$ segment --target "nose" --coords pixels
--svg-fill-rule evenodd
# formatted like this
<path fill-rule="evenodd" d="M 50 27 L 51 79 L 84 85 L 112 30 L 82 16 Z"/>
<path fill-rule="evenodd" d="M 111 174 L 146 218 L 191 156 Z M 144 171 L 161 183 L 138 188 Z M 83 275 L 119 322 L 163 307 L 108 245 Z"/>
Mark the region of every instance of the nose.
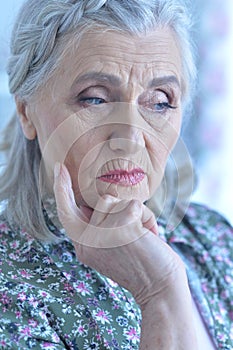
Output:
<path fill-rule="evenodd" d="M 111 125 L 112 129 L 113 129 L 109 138 L 109 146 L 112 151 L 121 151 L 127 154 L 128 153 L 134 153 L 138 152 L 141 147 L 145 147 L 145 143 L 143 134 L 142 129 L 140 129 L 136 127 L 129 124 L 113 124 Z"/>
<path fill-rule="evenodd" d="M 109 148 L 113 151 L 120 151 L 126 154 L 135 153 L 139 151 L 143 147 L 145 147 L 145 143 L 143 129 L 140 125 L 141 125 L 140 117 L 136 106 L 131 103 L 116 103 L 113 113 L 110 121 L 114 123 L 110 125 Z"/>

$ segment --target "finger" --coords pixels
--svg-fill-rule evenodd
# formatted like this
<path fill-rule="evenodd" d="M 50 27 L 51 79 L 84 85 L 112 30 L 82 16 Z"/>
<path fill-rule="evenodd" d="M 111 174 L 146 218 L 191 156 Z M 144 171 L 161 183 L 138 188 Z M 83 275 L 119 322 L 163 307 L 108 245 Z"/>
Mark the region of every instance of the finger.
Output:
<path fill-rule="evenodd" d="M 111 228 L 115 228 L 131 224 L 141 220 L 142 212 L 142 208 L 141 203 L 135 200 L 131 200 L 129 201 L 125 200 L 121 200 L 115 197 L 108 195 L 104 195 L 98 202 L 92 217 L 90 224 L 105 227 Z"/>
<path fill-rule="evenodd" d="M 116 199 L 116 198 L 106 194 L 99 203 L 99 208 L 103 209 L 109 213 L 100 213 L 95 210 L 94 211 L 90 221 L 82 235 L 79 239 L 79 244 L 90 247 L 101 248 L 113 248 L 128 244 L 138 239 L 148 231 L 142 226 L 141 218 L 142 216 L 142 205 L 139 201 L 135 200 L 128 201 Z M 108 212 L 112 210 L 112 214 Z"/>
<path fill-rule="evenodd" d="M 105 221 L 106 217 L 114 211 L 113 209 L 115 205 L 119 202 L 119 199 L 110 195 L 105 195 L 101 197 L 100 197 L 97 203 L 91 218 L 90 223 L 91 225 L 95 226 L 99 226 Z"/>
<path fill-rule="evenodd" d="M 84 216 L 87 220 L 87 222 L 89 222 L 93 213 L 93 209 L 84 205 L 80 205 L 80 209 Z"/>
<path fill-rule="evenodd" d="M 156 235 L 158 235 L 158 226 L 154 214 L 148 207 L 144 205 L 143 207 L 142 218 L 142 223 L 144 227 L 148 229 Z"/>
<path fill-rule="evenodd" d="M 57 207 L 57 211 L 59 219 L 67 232 L 70 236 L 71 233 L 77 235 L 77 232 L 81 232 L 85 229 L 86 225 L 85 221 L 87 221 L 84 215 L 77 206 L 75 202 L 74 193 L 73 194 L 71 179 L 68 171 L 64 164 L 56 163 L 54 170 L 54 191 Z"/>

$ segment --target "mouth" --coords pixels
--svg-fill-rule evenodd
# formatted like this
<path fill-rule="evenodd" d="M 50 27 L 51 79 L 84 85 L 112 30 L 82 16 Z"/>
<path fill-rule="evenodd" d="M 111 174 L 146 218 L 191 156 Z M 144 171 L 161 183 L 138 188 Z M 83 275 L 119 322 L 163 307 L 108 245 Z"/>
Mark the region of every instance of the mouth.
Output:
<path fill-rule="evenodd" d="M 109 183 L 113 184 L 117 184 L 123 186 L 132 186 L 136 185 L 141 182 L 144 178 L 145 174 L 143 170 L 139 168 L 135 169 L 130 170 L 132 171 L 128 171 L 121 169 L 113 170 L 106 173 L 96 178 L 98 179 L 98 180 Z"/>

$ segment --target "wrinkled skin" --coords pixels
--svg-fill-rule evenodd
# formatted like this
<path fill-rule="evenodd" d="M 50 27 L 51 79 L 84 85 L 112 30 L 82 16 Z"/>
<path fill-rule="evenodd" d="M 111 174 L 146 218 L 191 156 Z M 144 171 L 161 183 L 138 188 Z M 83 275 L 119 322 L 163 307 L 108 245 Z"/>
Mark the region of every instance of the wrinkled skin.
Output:
<path fill-rule="evenodd" d="M 17 102 L 18 112 L 23 130 L 27 138 L 32 139 L 37 136 L 43 156 L 49 188 L 53 186 L 53 169 L 56 162 L 64 163 L 63 167 L 57 164 L 54 188 L 59 217 L 67 233 L 73 240 L 78 257 L 81 261 L 109 277 L 130 291 L 143 310 L 143 318 L 153 324 L 159 322 L 163 325 L 164 319 L 152 319 L 147 307 L 153 299 L 153 306 L 160 307 L 162 301 L 169 304 L 175 300 L 174 317 L 179 317 L 182 325 L 188 329 L 186 320 L 189 316 L 190 298 L 183 264 L 175 252 L 158 237 L 156 221 L 153 214 L 143 203 L 152 196 L 162 180 L 167 158 L 179 136 L 181 121 L 181 100 L 184 87 L 182 73 L 180 53 L 173 33 L 167 29 L 157 29 L 151 33 L 137 37 L 111 31 L 90 31 L 83 36 L 77 46 L 74 41 L 68 43 L 63 56 L 59 60 L 55 74 L 27 103 Z M 99 178 L 107 172 L 119 170 L 130 171 L 136 168 L 141 168 L 145 176 L 136 184 L 122 184 L 103 181 Z M 150 338 L 142 325 L 141 349 L 153 349 L 157 332 Z M 185 337 L 180 342 L 175 348 L 184 349 L 189 345 Z M 163 329 L 173 332 L 174 323 Z M 187 330 L 188 337 L 194 349 L 195 343 Z M 173 348 L 164 343 L 164 349 Z M 157 317 L 163 313 L 159 310 Z M 165 334 L 164 339 L 170 338 Z"/>

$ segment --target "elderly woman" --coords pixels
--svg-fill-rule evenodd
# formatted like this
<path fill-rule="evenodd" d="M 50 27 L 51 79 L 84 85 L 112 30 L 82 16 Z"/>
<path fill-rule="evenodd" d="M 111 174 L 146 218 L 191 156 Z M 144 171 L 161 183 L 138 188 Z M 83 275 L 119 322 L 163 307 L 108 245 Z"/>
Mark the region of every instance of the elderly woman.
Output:
<path fill-rule="evenodd" d="M 187 151 L 179 137 L 182 121 L 187 111 L 188 102 L 195 76 L 191 41 L 189 36 L 190 24 L 189 12 L 183 1 L 175 0 L 28 0 L 21 9 L 13 31 L 8 69 L 10 90 L 15 98 L 17 112 L 6 131 L 5 142 L 11 145 L 1 177 L 1 198 L 3 210 L 1 220 L 0 349 L 194 349 L 233 349 L 233 287 L 233 256 L 232 229 L 220 215 L 202 206 L 187 204 L 192 189 L 193 177 Z"/>

